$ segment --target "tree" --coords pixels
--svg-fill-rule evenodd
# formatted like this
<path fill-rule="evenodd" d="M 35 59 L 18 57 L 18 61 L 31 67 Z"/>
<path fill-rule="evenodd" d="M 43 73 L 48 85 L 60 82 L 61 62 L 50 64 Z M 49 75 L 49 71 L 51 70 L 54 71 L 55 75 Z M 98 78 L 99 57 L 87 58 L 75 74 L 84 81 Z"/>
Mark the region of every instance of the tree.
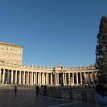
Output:
<path fill-rule="evenodd" d="M 102 16 L 101 20 L 100 21 L 99 32 L 97 36 L 97 40 L 96 53 L 96 67 L 98 70 L 97 77 L 98 75 L 98 82 L 103 84 L 107 84 L 107 17 L 106 16 Z"/>

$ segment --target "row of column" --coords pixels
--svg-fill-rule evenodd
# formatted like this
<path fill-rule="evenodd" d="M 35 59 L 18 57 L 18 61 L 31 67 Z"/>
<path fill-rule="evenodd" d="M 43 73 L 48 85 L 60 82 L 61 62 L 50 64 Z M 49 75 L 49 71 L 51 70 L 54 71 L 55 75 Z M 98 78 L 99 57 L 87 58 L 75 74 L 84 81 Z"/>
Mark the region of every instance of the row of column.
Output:
<path fill-rule="evenodd" d="M 87 84 L 95 84 L 97 80 L 96 76 L 96 72 L 92 71 L 93 72 L 81 72 L 65 73 L 56 73 L 55 72 L 54 77 L 52 73 L 35 72 L 29 71 L 24 71 L 12 70 L 4 69 L 0 69 L 0 84 L 12 84 L 27 85 L 32 85 L 36 84 L 41 85 L 53 85 L 54 82 L 54 85 L 59 85 L 63 82 L 64 85 L 77 85 L 82 84 L 80 85 Z"/>
<path fill-rule="evenodd" d="M 24 84 L 28 85 L 41 84 L 39 85 L 45 84 L 49 84 L 49 73 L 34 72 L 28 71 L 19 71 L 15 70 L 1 69 L 0 72 L 0 84 L 21 84 L 25 85 Z"/>
<path fill-rule="evenodd" d="M 90 72 L 76 72 L 71 74 L 67 74 L 69 75 L 69 84 L 72 85 L 79 85 L 92 84 L 96 84 L 98 80 L 97 79 L 96 72 L 94 71 Z"/>
<path fill-rule="evenodd" d="M 63 73 L 62 76 L 63 85 L 79 85 L 92 84 L 96 84 L 98 80 L 97 79 L 96 72 L 94 71 L 90 72 L 79 72 L 67 73 Z M 58 72 L 57 74 L 56 72 L 55 77 L 56 75 L 55 80 L 55 84 L 57 85 L 61 84 L 60 78 L 61 78 Z"/>

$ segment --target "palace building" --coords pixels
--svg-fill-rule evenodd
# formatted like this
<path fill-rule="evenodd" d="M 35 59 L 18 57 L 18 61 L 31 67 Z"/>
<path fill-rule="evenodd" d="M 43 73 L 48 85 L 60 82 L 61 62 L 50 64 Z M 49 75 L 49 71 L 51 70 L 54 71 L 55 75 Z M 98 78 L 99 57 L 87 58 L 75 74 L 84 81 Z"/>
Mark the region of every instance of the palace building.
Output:
<path fill-rule="evenodd" d="M 14 44 L 5 43 L 1 42 L 0 45 L 0 85 L 15 85 L 13 84 L 21 85 L 25 85 L 32 86 L 37 84 L 40 85 L 47 85 L 52 86 L 52 85 L 56 86 L 65 85 L 70 85 L 75 86 L 89 84 L 93 84 L 93 85 L 97 83 L 97 77 L 96 75 L 97 71 L 94 65 L 89 66 L 85 67 L 65 67 L 60 64 L 55 67 L 51 67 L 35 66 L 31 66 L 23 65 L 22 62 L 23 50 L 23 46 L 19 46 Z"/>

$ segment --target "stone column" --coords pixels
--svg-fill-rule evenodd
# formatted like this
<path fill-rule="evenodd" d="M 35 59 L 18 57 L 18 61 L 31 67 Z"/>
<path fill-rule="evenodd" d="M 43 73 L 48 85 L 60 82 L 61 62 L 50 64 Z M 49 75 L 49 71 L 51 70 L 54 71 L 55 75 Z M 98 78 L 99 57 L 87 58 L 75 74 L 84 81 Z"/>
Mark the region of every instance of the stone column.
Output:
<path fill-rule="evenodd" d="M 25 86 L 25 71 L 23 71 L 23 83 Z"/>
<path fill-rule="evenodd" d="M 17 82 L 17 71 L 15 69 L 15 85 Z"/>
<path fill-rule="evenodd" d="M 76 83 L 78 86 L 78 71 L 76 74 Z"/>
<path fill-rule="evenodd" d="M 63 85 L 65 85 L 65 73 L 63 73 Z"/>
<path fill-rule="evenodd" d="M 1 83 L 1 76 L 2 70 L 0 68 L 0 85 Z"/>
<path fill-rule="evenodd" d="M 40 85 L 42 85 L 42 73 L 40 73 Z"/>
<path fill-rule="evenodd" d="M 32 84 L 32 72 L 30 72 L 30 84 Z"/>
<path fill-rule="evenodd" d="M 61 86 L 64 85 L 64 73 L 62 71 L 61 76 Z"/>
<path fill-rule="evenodd" d="M 41 72 L 40 71 L 38 77 L 39 75 L 38 81 L 39 79 L 39 83 L 41 86 Z"/>
<path fill-rule="evenodd" d="M 47 76 L 49 76 L 47 72 L 46 74 L 46 83 L 48 86 L 49 82 L 49 77 Z"/>
<path fill-rule="evenodd" d="M 70 73 L 68 73 L 68 85 L 71 85 L 71 82 Z"/>
<path fill-rule="evenodd" d="M 6 83 L 11 84 L 11 70 L 7 70 L 8 74 L 8 82 Z"/>
<path fill-rule="evenodd" d="M 8 84 L 9 80 L 9 70 L 7 69 L 5 69 L 5 84 Z"/>
<path fill-rule="evenodd" d="M 29 84 L 31 84 L 31 72 L 29 70 Z"/>
<path fill-rule="evenodd" d="M 25 71 L 25 83 L 27 86 L 27 77 L 28 75 L 27 71 Z"/>
<path fill-rule="evenodd" d="M 39 84 L 39 72 L 37 72 L 37 84 Z"/>
<path fill-rule="evenodd" d="M 3 69 L 3 79 L 2 84 L 4 84 L 5 80 L 5 69 Z"/>
<path fill-rule="evenodd" d="M 44 85 L 44 73 L 42 73 L 42 85 Z"/>
<path fill-rule="evenodd" d="M 44 73 L 44 82 L 46 86 L 46 73 Z"/>
<path fill-rule="evenodd" d="M 33 72 L 33 85 L 35 85 L 35 72 Z"/>
<path fill-rule="evenodd" d="M 86 84 L 86 73 L 84 71 L 84 84 Z"/>
<path fill-rule="evenodd" d="M 80 83 L 82 86 L 82 80 L 83 82 L 82 77 L 82 72 L 80 72 Z"/>
<path fill-rule="evenodd" d="M 53 81 L 52 72 L 51 75 L 51 85 L 53 85 Z"/>
<path fill-rule="evenodd" d="M 19 71 L 19 84 L 21 84 L 21 71 Z"/>
<path fill-rule="evenodd" d="M 9 70 L 7 69 L 5 69 L 6 73 L 5 71 L 5 83 L 8 84 L 9 80 Z"/>
<path fill-rule="evenodd" d="M 58 73 L 55 73 L 55 79 L 56 77 L 55 81 L 55 85 L 58 85 Z"/>
<path fill-rule="evenodd" d="M 29 80 L 29 74 L 30 72 L 28 70 L 27 75 L 28 73 L 27 78 L 27 85 L 29 85 L 30 78 Z"/>
<path fill-rule="evenodd" d="M 37 76 L 38 74 L 38 83 L 40 86 L 40 72 L 38 72 Z"/>
<path fill-rule="evenodd" d="M 35 84 L 37 84 L 37 72 L 35 72 Z"/>
<path fill-rule="evenodd" d="M 88 82 L 90 85 L 90 73 L 88 71 Z"/>
<path fill-rule="evenodd" d="M 65 85 L 67 85 L 67 74 L 65 72 Z"/>
<path fill-rule="evenodd" d="M 31 83 L 33 86 L 33 72 L 31 72 Z"/>
<path fill-rule="evenodd" d="M 66 73 L 62 73 L 62 82 L 64 86 L 65 82 L 65 78 L 64 80 L 65 74 Z"/>
<path fill-rule="evenodd" d="M 59 86 L 59 73 L 57 73 L 57 83 Z"/>
<path fill-rule="evenodd" d="M 13 70 L 11 70 L 11 84 L 13 84 Z"/>
<path fill-rule="evenodd" d="M 41 73 L 41 85 L 43 85 L 43 73 Z"/>
<path fill-rule="evenodd" d="M 59 73 L 57 73 L 57 83 L 55 84 L 60 85 L 59 82 Z"/>
<path fill-rule="evenodd" d="M 72 80 L 71 81 L 73 86 L 74 84 L 74 73 L 72 73 Z"/>

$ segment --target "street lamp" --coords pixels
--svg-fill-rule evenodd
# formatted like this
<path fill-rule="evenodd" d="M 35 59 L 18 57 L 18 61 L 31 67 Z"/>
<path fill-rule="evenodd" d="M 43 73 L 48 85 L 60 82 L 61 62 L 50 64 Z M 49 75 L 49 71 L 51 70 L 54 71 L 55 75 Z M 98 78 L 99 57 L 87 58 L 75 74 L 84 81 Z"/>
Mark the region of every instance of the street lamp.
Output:
<path fill-rule="evenodd" d="M 53 76 L 52 80 L 54 86 L 55 84 L 55 68 L 53 68 L 52 73 L 52 78 Z"/>
<path fill-rule="evenodd" d="M 61 65 L 61 86 L 63 86 L 63 67 Z"/>

